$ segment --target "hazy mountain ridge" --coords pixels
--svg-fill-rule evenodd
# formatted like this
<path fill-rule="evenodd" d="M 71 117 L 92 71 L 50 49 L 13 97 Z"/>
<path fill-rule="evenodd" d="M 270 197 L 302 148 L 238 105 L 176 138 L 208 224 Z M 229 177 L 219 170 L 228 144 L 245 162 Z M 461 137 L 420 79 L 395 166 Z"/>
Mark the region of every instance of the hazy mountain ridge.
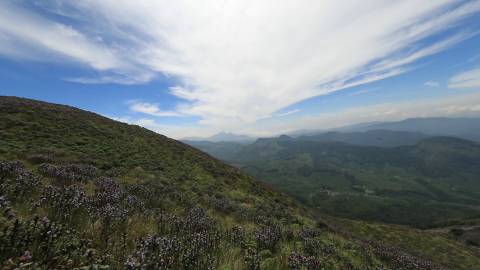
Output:
<path fill-rule="evenodd" d="M 384 122 L 379 121 L 359 123 L 335 128 L 302 130 L 294 131 L 287 134 L 293 137 L 310 136 L 317 136 L 330 133 L 347 133 L 366 132 L 378 130 L 393 131 L 399 131 L 424 134 L 428 136 L 449 136 L 462 138 L 476 141 L 480 141 L 480 118 L 476 117 L 459 117 L 455 118 L 441 117 L 427 117 L 423 118 L 408 118 L 400 121 Z"/>
<path fill-rule="evenodd" d="M 208 137 L 186 137 L 180 140 L 183 140 L 181 141 L 206 142 L 233 142 L 246 143 L 253 142 L 256 138 L 254 137 L 227 132 L 221 132 Z"/>

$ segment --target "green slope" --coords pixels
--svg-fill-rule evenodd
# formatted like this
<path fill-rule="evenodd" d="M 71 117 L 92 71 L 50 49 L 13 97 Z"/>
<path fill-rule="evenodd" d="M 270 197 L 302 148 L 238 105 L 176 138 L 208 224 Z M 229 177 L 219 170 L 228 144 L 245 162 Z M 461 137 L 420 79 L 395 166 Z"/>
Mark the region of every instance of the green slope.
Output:
<path fill-rule="evenodd" d="M 0 97 L 0 205 L 3 215 L 0 219 L 0 259 L 3 269 L 155 269 L 396 269 L 443 269 L 440 265 L 456 268 L 435 254 L 405 256 L 408 247 L 385 254 L 383 243 L 373 243 L 368 239 L 347 234 L 331 225 L 321 222 L 309 211 L 285 195 L 275 192 L 236 169 L 184 144 L 139 127 L 125 124 L 70 107 L 11 97 Z M 469 249 L 459 245 L 446 253 L 454 258 L 465 253 L 468 260 L 457 269 L 467 269 L 475 262 L 480 263 Z M 445 244 L 457 242 L 442 237 Z"/>
<path fill-rule="evenodd" d="M 307 137 L 293 138 L 286 136 L 276 138 L 260 139 L 254 143 L 235 150 L 235 154 L 226 160 L 258 178 L 293 196 L 308 205 L 319 209 L 323 212 L 338 216 L 426 227 L 441 221 L 480 217 L 480 182 L 477 178 L 480 174 L 480 145 L 471 141 L 448 137 L 434 137 L 421 140 L 416 145 L 386 148 L 382 147 L 362 146 L 330 141 L 317 141 Z M 388 132 L 392 138 L 397 137 Z M 226 157 L 222 153 L 219 158 Z"/>

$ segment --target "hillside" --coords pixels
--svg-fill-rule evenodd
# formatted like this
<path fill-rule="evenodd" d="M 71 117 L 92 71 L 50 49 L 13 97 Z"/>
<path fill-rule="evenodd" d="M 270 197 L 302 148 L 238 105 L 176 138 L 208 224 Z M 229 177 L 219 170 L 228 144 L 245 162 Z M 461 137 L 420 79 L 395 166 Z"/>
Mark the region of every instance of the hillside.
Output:
<path fill-rule="evenodd" d="M 442 265 L 459 269 L 468 269 L 480 263 L 474 251 L 455 241 L 440 237 L 437 242 L 450 247 L 446 252 L 450 258 L 413 249 L 397 248 L 392 245 L 353 235 L 322 221 L 306 209 L 284 195 L 275 192 L 236 169 L 184 144 L 139 127 L 121 123 L 71 107 L 11 97 L 0 97 L 0 206 L 4 216 L 0 218 L 0 260 L 3 269 L 73 269 L 321 269 L 399 269 L 445 269 Z M 425 238 L 425 244 L 432 241 Z"/>
<path fill-rule="evenodd" d="M 453 219 L 475 218 L 480 216 L 480 183 L 477 178 L 480 173 L 480 145 L 470 141 L 449 137 L 435 137 L 420 139 L 421 135 L 413 133 L 408 137 L 405 132 L 376 131 L 365 133 L 334 133 L 294 138 L 286 136 L 275 138 L 259 139 L 254 143 L 235 150 L 235 156 L 228 156 L 222 153 L 218 157 L 223 159 L 264 181 L 293 196 L 308 205 L 337 216 L 392 223 L 413 225 L 419 227 L 429 227 L 436 223 Z M 387 138 L 381 141 L 382 147 L 349 144 L 340 141 L 374 142 L 375 138 Z M 412 145 L 386 147 L 385 142 L 395 144 L 402 140 L 406 142 L 413 138 L 418 142 Z M 209 148 L 199 148 L 216 155 Z M 357 139 L 354 134 L 360 134 Z"/>

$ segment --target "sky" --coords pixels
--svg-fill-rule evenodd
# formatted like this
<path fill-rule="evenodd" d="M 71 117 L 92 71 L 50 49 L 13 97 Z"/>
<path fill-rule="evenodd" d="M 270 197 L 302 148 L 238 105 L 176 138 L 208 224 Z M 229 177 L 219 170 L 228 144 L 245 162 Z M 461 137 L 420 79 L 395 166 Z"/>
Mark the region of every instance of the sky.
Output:
<path fill-rule="evenodd" d="M 455 0 L 352 1 L 308 0 L 178 0 L 174 1 L 154 0 L 80 0 L 76 1 L 48 0 L 41 1 L 3 0 L 0 4 L 0 95 L 16 96 L 75 106 L 119 121 L 142 126 L 174 138 L 211 135 L 222 131 L 259 136 L 271 136 L 303 129 L 325 129 L 363 122 L 400 120 L 411 117 L 480 117 L 480 0 L 467 1 Z"/>

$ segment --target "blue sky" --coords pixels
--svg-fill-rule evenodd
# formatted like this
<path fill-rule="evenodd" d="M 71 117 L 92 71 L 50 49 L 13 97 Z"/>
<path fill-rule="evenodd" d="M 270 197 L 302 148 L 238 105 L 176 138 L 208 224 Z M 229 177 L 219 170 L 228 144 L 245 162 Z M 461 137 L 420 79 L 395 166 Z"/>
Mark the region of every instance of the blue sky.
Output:
<path fill-rule="evenodd" d="M 11 95 L 70 105 L 98 113 L 114 119 L 143 126 L 172 137 L 207 136 L 222 131 L 268 136 L 300 129 L 321 129 L 367 121 L 387 121 L 413 117 L 444 116 L 480 116 L 480 1 L 441 0 L 437 1 L 316 1 L 128 1 L 119 0 L 43 1 L 12 1 L 0 1 L 0 95 Z"/>

